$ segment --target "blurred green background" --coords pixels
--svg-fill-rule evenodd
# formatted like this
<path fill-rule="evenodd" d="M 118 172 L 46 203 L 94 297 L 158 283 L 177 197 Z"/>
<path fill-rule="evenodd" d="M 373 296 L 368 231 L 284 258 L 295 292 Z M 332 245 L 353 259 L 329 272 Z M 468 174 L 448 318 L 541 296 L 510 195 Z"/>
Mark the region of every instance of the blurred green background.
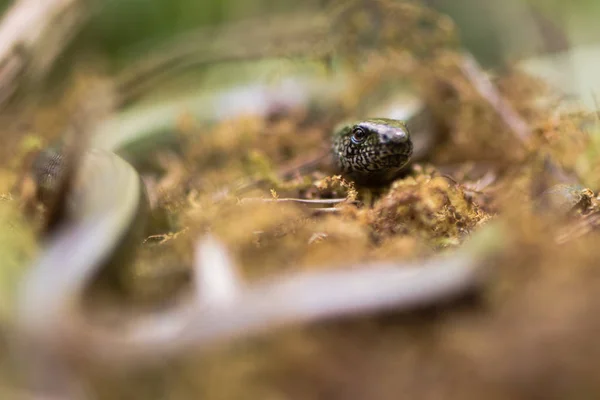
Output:
<path fill-rule="evenodd" d="M 459 25 L 464 45 L 485 65 L 494 66 L 504 61 L 522 57 L 548 50 L 559 50 L 564 47 L 565 37 L 570 44 L 591 42 L 600 36 L 600 26 L 597 22 L 600 11 L 600 1 L 592 0 L 565 1 L 560 0 L 422 0 L 427 4 L 451 16 Z M 159 42 L 177 33 L 202 26 L 213 25 L 246 18 L 294 11 L 301 8 L 318 8 L 334 2 L 343 2 L 343 0 L 305 0 L 301 2 L 292 0 L 86 0 L 94 6 L 94 13 L 90 23 L 78 37 L 75 47 L 104 55 L 115 62 L 125 62 L 140 49 L 151 48 L 153 43 Z M 0 7 L 5 8 L 12 2 L 5 0 L 0 0 Z M 354 0 L 366 2 L 370 0 Z"/>
<path fill-rule="evenodd" d="M 459 25 L 463 42 L 484 64 L 493 65 L 503 60 L 524 56 L 548 48 L 552 50 L 557 44 L 544 44 L 540 36 L 548 35 L 553 42 L 561 41 L 556 31 L 564 33 L 571 43 L 592 42 L 600 33 L 597 21 L 600 14 L 600 2 L 595 0 L 564 1 L 554 0 L 425 0 L 428 4 L 450 15 Z M 305 0 L 301 2 L 288 0 L 95 0 L 96 12 L 90 24 L 80 37 L 80 43 L 110 56 L 119 58 L 125 56 L 138 44 L 159 41 L 178 32 L 205 25 L 213 25 L 233 20 L 285 12 L 292 12 L 300 8 L 319 8 L 332 1 L 321 0 Z"/>

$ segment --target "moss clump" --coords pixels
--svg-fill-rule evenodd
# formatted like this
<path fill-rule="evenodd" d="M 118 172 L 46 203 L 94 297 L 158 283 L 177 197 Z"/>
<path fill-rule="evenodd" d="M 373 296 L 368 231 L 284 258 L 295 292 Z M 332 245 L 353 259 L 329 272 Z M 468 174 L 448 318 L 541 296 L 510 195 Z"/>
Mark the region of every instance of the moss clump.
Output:
<path fill-rule="evenodd" d="M 415 236 L 428 240 L 437 245 L 443 245 L 449 243 L 459 243 L 462 237 L 467 234 L 480 223 L 490 217 L 473 203 L 460 187 L 452 183 L 448 179 L 424 174 L 397 181 L 393 184 L 389 192 L 376 203 L 372 211 L 373 217 L 373 228 L 378 238 L 383 238 L 393 235 L 402 235 Z"/>

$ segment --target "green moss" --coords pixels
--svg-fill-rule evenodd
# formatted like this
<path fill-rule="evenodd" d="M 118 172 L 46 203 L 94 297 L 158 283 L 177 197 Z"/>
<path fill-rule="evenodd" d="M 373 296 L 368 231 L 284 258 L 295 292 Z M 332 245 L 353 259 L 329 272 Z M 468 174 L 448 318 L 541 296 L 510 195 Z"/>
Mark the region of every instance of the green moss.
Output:
<path fill-rule="evenodd" d="M 17 202 L 8 195 L 0 195 L 0 253 L 2 256 L 0 259 L 0 319 L 5 320 L 13 313 L 14 297 L 17 291 L 20 279 L 28 264 L 32 259 L 36 250 L 36 245 L 35 236 L 31 225 L 24 220 L 22 214 L 18 211 Z"/>

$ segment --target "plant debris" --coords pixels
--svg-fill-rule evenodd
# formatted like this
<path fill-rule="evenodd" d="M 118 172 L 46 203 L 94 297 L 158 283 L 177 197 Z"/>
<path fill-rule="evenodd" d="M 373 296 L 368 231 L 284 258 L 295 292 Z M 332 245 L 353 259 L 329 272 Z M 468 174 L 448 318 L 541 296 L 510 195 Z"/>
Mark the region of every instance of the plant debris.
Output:
<path fill-rule="evenodd" d="M 365 68 L 354 72 L 354 81 L 330 112 L 312 113 L 307 106 L 277 112 L 276 116 L 243 115 L 213 124 L 196 121 L 184 111 L 177 127 L 178 148 L 155 150 L 153 168 L 143 171 L 154 212 L 163 216 L 162 225 L 149 233 L 138 260 L 130 267 L 128 294 L 134 305 L 126 309 L 133 315 L 159 309 L 176 297 L 189 295 L 197 240 L 208 234 L 218 239 L 247 285 L 284 274 L 341 271 L 378 262 L 417 263 L 461 249 L 464 243 L 487 225 L 500 220 L 509 231 L 501 253 L 484 261 L 491 273 L 488 282 L 475 296 L 412 313 L 356 316 L 342 322 L 310 324 L 221 345 L 201 354 L 192 351 L 168 366 L 145 366 L 126 378 L 108 371 L 89 371 L 82 367 L 78 376 L 101 398 L 153 398 L 148 385 L 175 398 L 237 399 L 242 398 L 398 398 L 398 392 L 409 398 L 500 398 L 598 397 L 597 332 L 600 324 L 592 317 L 600 312 L 599 245 L 600 210 L 598 203 L 600 153 L 597 115 L 585 110 L 557 113 L 557 103 L 543 83 L 513 68 L 482 83 L 478 65 L 470 63 L 466 69 L 464 55 L 452 48 L 455 33 L 446 18 L 430 35 L 417 40 L 416 54 L 398 53 L 391 47 L 384 48 L 394 65 L 383 65 L 380 58 L 365 60 Z M 413 165 L 393 183 L 376 191 L 359 188 L 334 172 L 323 157 L 333 125 L 329 115 L 360 116 L 367 90 L 388 79 L 396 81 L 400 69 L 426 101 L 444 134 L 420 164 Z M 8 192 L 0 205 L 18 196 L 17 177 L 25 174 L 28 151 L 16 152 L 22 142 L 50 143 L 69 118 L 63 115 L 73 100 L 68 95 L 63 103 L 27 110 L 35 116 L 24 130 L 10 124 L 2 134 L 8 138 L 0 176 L 0 187 Z M 437 19 L 410 3 L 395 10 L 435 29 Z M 379 14 L 352 14 L 347 46 L 356 49 L 365 37 L 353 32 L 360 22 Z M 9 245 L 8 260 L 21 260 L 28 253 Z M 392 41 L 399 37 L 387 23 L 382 36 Z M 335 212 L 313 213 L 316 200 Z M 309 170 L 290 168 L 308 160 L 317 160 Z M 579 187 L 561 181 L 564 174 L 578 179 Z M 12 232 L 12 220 L 2 214 L 5 232 Z M 340 17 L 354 8 L 340 8 Z"/>

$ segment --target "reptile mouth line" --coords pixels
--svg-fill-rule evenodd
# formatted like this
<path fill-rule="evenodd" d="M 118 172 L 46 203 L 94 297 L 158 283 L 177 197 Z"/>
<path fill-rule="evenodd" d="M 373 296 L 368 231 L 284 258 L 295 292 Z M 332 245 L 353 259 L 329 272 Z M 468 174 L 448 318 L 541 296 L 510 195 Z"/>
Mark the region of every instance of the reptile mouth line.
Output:
<path fill-rule="evenodd" d="M 370 156 L 375 156 L 384 157 L 398 155 L 409 155 L 413 152 L 411 151 L 407 151 L 407 149 L 404 149 L 400 150 L 400 148 L 398 152 L 390 152 L 386 151 L 384 154 L 382 151 L 373 151 L 362 153 L 363 155 Z"/>
<path fill-rule="evenodd" d="M 408 155 L 403 153 L 404 154 L 397 154 L 387 155 L 379 158 L 379 163 L 383 164 L 387 167 L 402 167 L 407 164 L 409 160 L 409 156 Z"/>

